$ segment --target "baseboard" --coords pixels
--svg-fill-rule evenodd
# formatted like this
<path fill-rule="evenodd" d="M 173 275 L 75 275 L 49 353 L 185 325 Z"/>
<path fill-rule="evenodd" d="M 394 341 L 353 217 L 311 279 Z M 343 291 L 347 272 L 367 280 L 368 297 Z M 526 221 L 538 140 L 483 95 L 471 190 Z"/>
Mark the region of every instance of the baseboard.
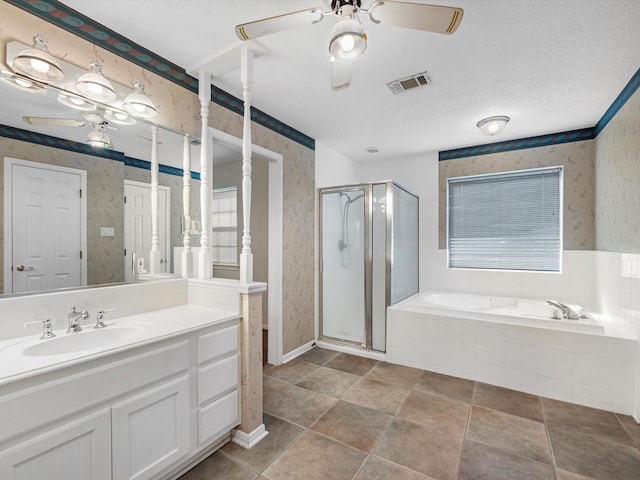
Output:
<path fill-rule="evenodd" d="M 318 340 L 314 343 L 319 347 L 326 349 L 354 355 L 377 360 L 382 361 L 386 360 L 386 353 L 377 352 L 360 348 L 343 345 L 340 345 L 321 340 Z"/>
<path fill-rule="evenodd" d="M 270 433 L 265 429 L 265 425 L 262 424 L 254 430 L 248 434 L 239 430 L 234 430 L 232 438 L 232 442 L 237 444 L 246 449 L 250 449 L 257 444 Z"/>
<path fill-rule="evenodd" d="M 305 353 L 313 348 L 315 341 L 311 341 L 303 345 L 288 353 L 283 356 L 283 363 L 286 363 Z"/>
<path fill-rule="evenodd" d="M 633 414 L 631 415 L 634 420 L 637 424 L 640 424 L 640 416 L 637 414 Z"/>

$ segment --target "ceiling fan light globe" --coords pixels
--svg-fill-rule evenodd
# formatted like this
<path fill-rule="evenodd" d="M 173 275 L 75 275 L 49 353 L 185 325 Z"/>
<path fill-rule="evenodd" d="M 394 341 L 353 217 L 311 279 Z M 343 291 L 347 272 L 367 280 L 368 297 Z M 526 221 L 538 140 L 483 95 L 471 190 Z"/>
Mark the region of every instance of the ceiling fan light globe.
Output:
<path fill-rule="evenodd" d="M 96 125 L 94 129 L 89 134 L 87 139 L 87 143 L 92 146 L 98 148 L 106 148 L 110 146 L 111 142 L 108 134 L 101 125 Z"/>
<path fill-rule="evenodd" d="M 329 49 L 330 53 L 337 59 L 352 59 L 362 54 L 366 49 L 366 37 L 362 25 L 358 21 L 353 18 L 343 18 L 333 27 Z"/>

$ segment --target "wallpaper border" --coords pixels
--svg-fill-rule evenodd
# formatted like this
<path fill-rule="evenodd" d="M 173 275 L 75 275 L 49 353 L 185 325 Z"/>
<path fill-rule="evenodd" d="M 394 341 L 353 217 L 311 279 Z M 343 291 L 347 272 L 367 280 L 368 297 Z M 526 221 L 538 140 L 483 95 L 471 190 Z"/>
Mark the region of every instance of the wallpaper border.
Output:
<path fill-rule="evenodd" d="M 5 0 L 5 1 L 42 19 L 91 42 L 180 86 L 198 94 L 198 79 L 188 74 L 185 69 L 163 58 L 158 55 L 56 0 Z M 310 149 L 315 150 L 315 140 L 303 133 L 287 125 L 266 113 L 251 106 L 251 116 L 253 121 Z M 219 88 L 212 85 L 211 90 L 211 101 L 240 115 L 244 112 L 243 101 Z"/>

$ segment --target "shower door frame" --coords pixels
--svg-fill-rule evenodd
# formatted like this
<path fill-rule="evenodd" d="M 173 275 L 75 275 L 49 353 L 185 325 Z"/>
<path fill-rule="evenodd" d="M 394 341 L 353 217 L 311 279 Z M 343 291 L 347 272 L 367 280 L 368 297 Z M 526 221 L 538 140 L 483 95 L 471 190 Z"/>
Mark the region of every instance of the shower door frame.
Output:
<path fill-rule="evenodd" d="M 319 340 L 353 346 L 368 350 L 371 343 L 371 286 L 371 257 L 372 253 L 371 242 L 371 221 L 372 207 L 371 196 L 372 184 L 354 184 L 318 189 L 318 206 L 319 264 L 318 268 L 319 274 L 319 330 L 318 334 Z M 365 339 L 364 343 L 324 335 L 323 321 L 324 315 L 323 307 L 324 303 L 324 292 L 323 285 L 324 269 L 323 226 L 323 193 L 337 193 L 350 191 L 364 191 L 364 283 L 364 319 Z"/>

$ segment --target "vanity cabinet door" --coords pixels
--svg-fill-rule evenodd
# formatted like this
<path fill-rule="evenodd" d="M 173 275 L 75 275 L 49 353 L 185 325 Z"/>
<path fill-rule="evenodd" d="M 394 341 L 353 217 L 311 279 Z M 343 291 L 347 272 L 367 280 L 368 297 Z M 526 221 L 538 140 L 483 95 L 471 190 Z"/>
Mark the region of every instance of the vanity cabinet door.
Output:
<path fill-rule="evenodd" d="M 34 480 L 38 479 L 57 480 L 79 479 L 88 480 L 111 480 L 111 455 L 110 410 L 106 409 L 70 422 L 0 452 L 0 480 Z"/>
<path fill-rule="evenodd" d="M 170 467 L 189 453 L 189 386 L 188 375 L 179 379 L 149 390 L 139 395 L 114 405 L 112 412 L 113 480 L 123 479 L 141 480 L 150 478 Z"/>

